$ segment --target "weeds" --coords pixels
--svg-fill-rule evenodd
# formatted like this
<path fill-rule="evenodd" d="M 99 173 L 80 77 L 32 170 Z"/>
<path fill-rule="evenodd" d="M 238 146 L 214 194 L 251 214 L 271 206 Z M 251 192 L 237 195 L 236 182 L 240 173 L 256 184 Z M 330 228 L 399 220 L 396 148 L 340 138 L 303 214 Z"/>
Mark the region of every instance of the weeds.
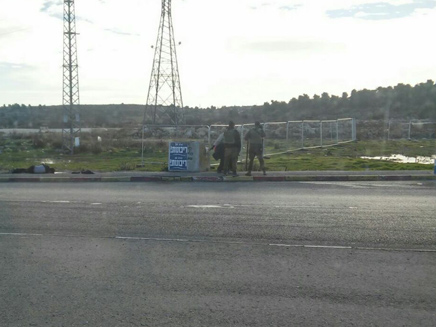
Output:
<path fill-rule="evenodd" d="M 32 135 L 21 135 L 16 133 L 0 136 L 0 146 L 2 150 L 0 157 L 0 170 L 9 170 L 13 168 L 25 168 L 46 161 L 54 162 L 49 165 L 59 171 L 74 171 L 90 169 L 96 171 L 130 171 L 134 170 L 149 171 L 161 171 L 165 169 L 168 156 L 168 142 L 162 139 L 156 140 L 146 139 L 143 144 L 144 166 L 140 167 L 142 151 L 141 147 L 142 143 L 141 139 L 131 137 L 128 131 L 101 131 L 93 133 L 82 133 L 80 147 L 75 149 L 75 155 L 71 156 L 61 153 L 62 141 L 62 135 L 53 133 L 40 133 Z M 430 156 L 436 154 L 436 145 L 434 140 L 411 141 L 404 140 L 400 141 L 366 141 L 349 143 L 327 148 L 305 149 L 286 154 L 274 156 L 264 161 L 268 171 L 287 170 L 293 171 L 318 170 L 432 170 L 432 165 L 410 164 L 402 164 L 390 162 L 362 159 L 361 156 L 388 156 L 392 154 L 402 154 L 406 156 Z M 276 152 L 280 149 L 284 148 L 285 144 L 279 141 L 268 141 L 266 153 Z M 258 162 L 255 158 L 254 170 L 259 169 Z M 241 167 L 245 167 L 245 162 Z"/>

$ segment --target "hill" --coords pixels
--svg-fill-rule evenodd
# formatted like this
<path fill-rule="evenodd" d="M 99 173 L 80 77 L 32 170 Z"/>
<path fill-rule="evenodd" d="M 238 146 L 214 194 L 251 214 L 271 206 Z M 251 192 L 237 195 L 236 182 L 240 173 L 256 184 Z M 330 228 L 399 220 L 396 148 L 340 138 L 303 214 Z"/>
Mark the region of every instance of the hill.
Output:
<path fill-rule="evenodd" d="M 380 87 L 374 90 L 353 90 L 350 95 L 345 92 L 340 96 L 325 94 L 310 96 L 306 94 L 301 95 L 286 102 L 273 100 L 262 105 L 200 108 L 184 107 L 186 124 L 199 125 L 207 125 L 227 122 L 232 119 L 237 123 L 245 123 L 259 120 L 264 122 L 298 120 L 303 120 L 335 119 L 343 117 L 351 117 L 360 120 L 377 120 L 400 119 L 406 120 L 417 119 L 425 119 L 436 120 L 436 84 L 431 80 L 413 86 L 406 84 L 399 84 L 393 87 Z M 49 106 L 41 105 L 35 106 L 20 104 L 4 104 L 0 109 L 0 128 L 38 128 L 43 125 L 52 128 L 62 128 L 63 106 Z M 137 126 L 142 123 L 145 105 L 132 104 L 88 105 L 80 105 L 82 127 L 122 127 Z"/>

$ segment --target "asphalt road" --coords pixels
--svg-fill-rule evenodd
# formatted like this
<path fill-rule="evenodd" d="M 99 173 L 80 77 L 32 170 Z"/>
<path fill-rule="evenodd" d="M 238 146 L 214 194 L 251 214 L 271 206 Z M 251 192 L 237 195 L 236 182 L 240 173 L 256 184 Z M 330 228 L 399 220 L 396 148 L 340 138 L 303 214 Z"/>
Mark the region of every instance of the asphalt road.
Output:
<path fill-rule="evenodd" d="M 0 326 L 436 326 L 436 182 L 372 182 L 288 183 L 18 183 L 0 183 Z"/>

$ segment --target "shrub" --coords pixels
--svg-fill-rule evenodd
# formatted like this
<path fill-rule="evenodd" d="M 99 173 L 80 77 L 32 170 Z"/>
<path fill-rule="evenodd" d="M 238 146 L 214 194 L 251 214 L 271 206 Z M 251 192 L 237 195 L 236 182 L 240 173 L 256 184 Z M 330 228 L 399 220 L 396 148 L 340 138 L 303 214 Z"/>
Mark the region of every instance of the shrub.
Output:
<path fill-rule="evenodd" d="M 136 165 L 132 163 L 126 162 L 124 162 L 120 164 L 119 171 L 127 171 L 134 170 L 136 167 Z"/>
<path fill-rule="evenodd" d="M 102 152 L 102 147 L 100 143 L 95 142 L 93 143 L 92 143 L 90 147 L 90 151 L 94 154 L 98 154 Z"/>
<path fill-rule="evenodd" d="M 16 133 L 18 132 L 14 131 L 9 134 L 10 139 L 22 139 L 24 138 L 24 134 Z"/>
<path fill-rule="evenodd" d="M 53 137 L 51 139 L 51 145 L 54 149 L 58 149 L 62 148 L 63 144 L 63 142 L 62 137 L 57 135 L 53 135 Z"/>
<path fill-rule="evenodd" d="M 34 134 L 32 138 L 32 143 L 35 148 L 43 148 L 47 146 L 45 139 L 41 136 L 43 135 L 38 134 Z"/>

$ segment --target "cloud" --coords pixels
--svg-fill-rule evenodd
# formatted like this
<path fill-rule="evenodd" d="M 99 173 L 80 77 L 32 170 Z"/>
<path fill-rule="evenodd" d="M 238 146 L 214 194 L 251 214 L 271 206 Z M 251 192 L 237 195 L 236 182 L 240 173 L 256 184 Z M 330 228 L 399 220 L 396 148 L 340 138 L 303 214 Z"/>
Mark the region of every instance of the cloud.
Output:
<path fill-rule="evenodd" d="M 250 5 L 249 8 L 255 10 L 260 10 L 265 8 L 269 8 L 287 11 L 293 11 L 298 9 L 304 5 L 300 3 L 297 3 L 293 4 L 288 2 L 290 1 L 286 1 L 278 0 L 280 1 L 275 0 L 273 1 L 259 3 L 258 5 Z"/>
<path fill-rule="evenodd" d="M 10 62 L 0 62 L 0 71 L 3 73 L 9 73 L 17 69 L 21 69 L 26 68 L 28 69 L 32 67 L 32 66 L 27 65 L 23 64 L 19 64 Z"/>
<path fill-rule="evenodd" d="M 41 12 L 45 12 L 49 11 L 50 7 L 54 4 L 53 3 L 52 1 L 47 1 L 45 2 L 44 2 L 41 9 L 40 10 Z"/>
<path fill-rule="evenodd" d="M 395 5 L 387 2 L 369 3 L 354 6 L 349 9 L 329 10 L 326 14 L 331 18 L 357 18 L 367 20 L 386 20 L 402 18 L 410 16 L 420 9 L 434 9 L 436 6 L 436 0 L 412 0 L 412 2 L 399 4 Z"/>
<path fill-rule="evenodd" d="M 6 28 L 0 28 L 0 38 L 5 37 L 6 37 L 9 35 L 16 33 L 28 31 L 30 29 L 27 27 L 10 27 Z"/>
<path fill-rule="evenodd" d="M 290 6 L 288 5 L 279 7 L 280 10 L 293 11 L 298 9 L 304 5 L 301 4 L 298 4 L 294 5 L 290 5 Z"/>
<path fill-rule="evenodd" d="M 139 36 L 139 33 L 131 33 L 120 31 L 121 30 L 114 28 L 116 29 L 107 28 L 103 30 L 119 35 L 130 36 Z"/>
<path fill-rule="evenodd" d="M 34 81 L 29 79 L 29 74 L 35 73 L 36 67 L 30 65 L 8 62 L 0 62 L 0 76 L 2 76 L 0 83 L 2 90 L 11 90 L 18 87 L 29 87 Z"/>
<path fill-rule="evenodd" d="M 59 20 L 64 20 L 63 3 L 62 1 L 46 1 L 42 4 L 42 8 L 40 9 L 40 13 L 41 12 Z M 79 15 L 75 16 L 76 21 L 89 23 L 93 25 L 93 20 L 87 19 Z M 105 3 L 105 2 L 101 0 L 98 1 L 103 4 Z"/>
<path fill-rule="evenodd" d="M 46 1 L 42 4 L 42 9 L 41 7 L 40 12 L 45 13 L 52 17 L 63 20 L 62 7 L 62 1 Z"/>
<path fill-rule="evenodd" d="M 305 52 L 314 53 L 320 51 L 334 51 L 343 50 L 347 47 L 343 44 L 335 44 L 322 41 L 316 41 L 306 40 L 302 41 L 298 40 L 262 40 L 254 42 L 245 42 L 238 40 L 233 43 L 240 48 L 238 49 L 245 49 L 250 51 L 259 52 L 273 52 L 290 53 L 295 54 L 299 52 Z"/>

